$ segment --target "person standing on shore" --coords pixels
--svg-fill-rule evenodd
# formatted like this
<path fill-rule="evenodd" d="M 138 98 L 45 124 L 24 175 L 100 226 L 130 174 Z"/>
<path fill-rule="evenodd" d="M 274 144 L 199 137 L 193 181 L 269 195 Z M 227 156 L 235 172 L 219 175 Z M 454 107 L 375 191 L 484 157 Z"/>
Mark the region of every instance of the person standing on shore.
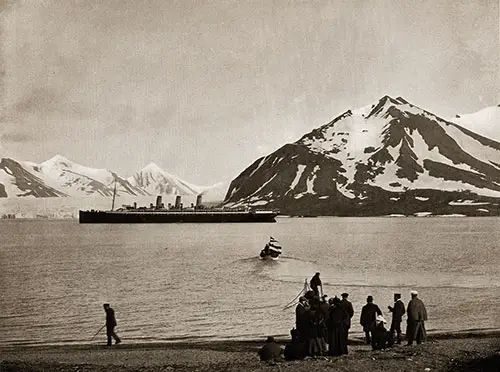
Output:
<path fill-rule="evenodd" d="M 351 302 L 348 299 L 349 294 L 345 292 L 341 294 L 342 300 L 340 301 L 340 305 L 348 315 L 349 316 L 345 318 L 345 331 L 344 335 L 345 339 L 345 343 L 347 346 L 348 339 L 348 335 L 351 324 L 351 320 L 354 314 L 353 306 Z"/>
<path fill-rule="evenodd" d="M 115 332 L 114 329 L 115 328 L 117 324 L 114 311 L 110 306 L 110 304 L 106 303 L 103 306 L 103 307 L 106 313 L 106 320 L 107 342 L 107 346 L 111 346 L 112 344 L 112 338 L 116 339 L 115 340 L 115 344 L 120 344 L 121 340 Z"/>
<path fill-rule="evenodd" d="M 408 304 L 407 311 L 407 328 L 406 333 L 408 340 L 407 345 L 412 345 L 413 341 L 417 341 L 417 344 L 421 344 L 426 338 L 425 321 L 427 321 L 427 312 L 424 304 L 418 297 L 418 292 L 412 289 L 411 294 L 411 299 Z"/>
<path fill-rule="evenodd" d="M 365 340 L 367 344 L 372 344 L 372 339 L 371 334 L 373 330 L 376 325 L 376 316 L 378 315 L 382 316 L 383 315 L 380 309 L 377 305 L 373 303 L 373 298 L 370 294 L 367 298 L 367 304 L 363 306 L 361 313 L 360 322 L 361 326 L 362 326 L 365 333 Z"/>
<path fill-rule="evenodd" d="M 320 296 L 320 292 L 318 288 L 319 287 L 321 287 L 321 293 L 322 291 L 322 283 L 320 277 L 320 273 L 318 272 L 317 271 L 310 281 L 310 286 L 315 295 L 319 297 Z"/>
<path fill-rule="evenodd" d="M 396 332 L 396 343 L 401 345 L 401 326 L 402 318 L 405 313 L 405 308 L 404 304 L 401 299 L 401 294 L 395 292 L 394 297 L 394 307 L 388 306 L 389 311 L 392 313 L 392 318 L 390 330 L 391 334 L 395 334 L 393 333 Z"/>

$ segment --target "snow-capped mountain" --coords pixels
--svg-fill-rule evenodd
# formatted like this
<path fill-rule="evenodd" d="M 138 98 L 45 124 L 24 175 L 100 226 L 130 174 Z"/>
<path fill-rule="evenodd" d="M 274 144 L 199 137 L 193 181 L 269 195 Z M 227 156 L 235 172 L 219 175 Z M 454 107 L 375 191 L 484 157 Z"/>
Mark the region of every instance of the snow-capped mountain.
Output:
<path fill-rule="evenodd" d="M 108 170 L 88 167 L 78 164 L 60 155 L 57 155 L 40 164 L 28 161 L 18 161 L 7 158 L 1 159 L 0 166 L 0 197 L 19 197 L 23 196 L 46 197 L 76 197 L 99 196 L 109 197 L 113 196 L 116 179 L 116 197 L 135 196 L 152 196 L 151 202 L 156 195 L 179 195 L 196 197 L 199 193 L 203 195 L 203 201 L 222 201 L 228 185 L 220 183 L 210 186 L 196 186 L 168 173 L 153 163 L 148 165 L 128 179 L 121 177 L 115 173 Z"/>
<path fill-rule="evenodd" d="M 500 143 L 475 133 L 457 124 L 445 120 L 411 104 L 401 97 L 395 99 L 385 95 L 378 102 L 355 110 L 348 110 L 330 122 L 310 132 L 294 143 L 285 145 L 271 154 L 257 160 L 232 181 L 225 198 L 225 205 L 258 205 L 280 209 L 283 213 L 317 215 L 374 215 L 422 213 L 439 214 L 461 213 L 470 215 L 499 214 L 500 188 Z"/>
<path fill-rule="evenodd" d="M 31 196 L 36 197 L 59 197 L 66 196 L 66 194 L 45 184 L 44 181 L 26 170 L 19 162 L 9 158 L 2 158 L 0 161 L 0 197 L 6 197 L 10 196 L 21 197 Z"/>
<path fill-rule="evenodd" d="M 145 191 L 133 186 L 126 180 L 120 177 L 114 173 L 105 169 L 97 169 L 84 166 L 75 163 L 60 155 L 56 155 L 50 159 L 38 165 L 31 162 L 24 162 L 25 169 L 42 179 L 46 184 L 58 189 L 71 196 L 84 196 L 88 195 L 113 196 L 114 182 L 116 178 L 116 195 L 128 194 L 131 195 L 148 195 Z"/>
<path fill-rule="evenodd" d="M 500 105 L 483 108 L 483 109 L 477 112 L 469 114 L 460 114 L 448 120 L 464 127 L 472 131 L 500 142 Z"/>
<path fill-rule="evenodd" d="M 135 187 L 140 188 L 152 195 L 170 195 L 172 194 L 185 196 L 189 195 L 194 196 L 202 192 L 202 188 L 198 186 L 195 186 L 163 170 L 154 163 L 150 163 L 132 176 L 128 178 L 128 182 Z"/>

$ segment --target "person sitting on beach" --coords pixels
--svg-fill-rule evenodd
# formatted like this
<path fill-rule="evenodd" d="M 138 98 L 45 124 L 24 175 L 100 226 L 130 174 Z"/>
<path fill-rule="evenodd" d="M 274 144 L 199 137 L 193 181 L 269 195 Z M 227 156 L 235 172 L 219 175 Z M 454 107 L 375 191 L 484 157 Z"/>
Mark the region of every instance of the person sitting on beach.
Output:
<path fill-rule="evenodd" d="M 367 298 L 367 304 L 362 307 L 360 319 L 360 323 L 365 333 L 365 340 L 367 344 L 371 344 L 371 333 L 376 324 L 376 315 L 383 315 L 380 309 L 377 305 L 373 303 L 373 298 L 370 294 Z"/>
<path fill-rule="evenodd" d="M 418 297 L 418 292 L 413 290 L 409 293 L 411 293 L 411 299 L 407 307 L 407 328 L 406 333 L 408 340 L 408 345 L 412 345 L 414 340 L 419 344 L 425 340 L 426 334 L 425 325 L 425 321 L 427 321 L 427 312 L 424 304 Z"/>
<path fill-rule="evenodd" d="M 282 357 L 282 350 L 280 346 L 275 341 L 274 337 L 270 336 L 268 337 L 267 337 L 265 345 L 258 351 L 258 355 L 260 356 L 260 360 L 263 361 L 276 361 L 281 359 Z"/>
<path fill-rule="evenodd" d="M 392 332 L 388 331 L 385 327 L 386 320 L 380 315 L 376 315 L 376 324 L 372 332 L 372 350 L 380 350 L 384 349 L 393 345 L 393 339 Z"/>
<path fill-rule="evenodd" d="M 319 296 L 320 294 L 318 287 L 322 287 L 322 283 L 320 277 L 320 273 L 318 272 L 317 271 L 310 281 L 310 286 L 315 295 Z"/>
<path fill-rule="evenodd" d="M 115 344 L 120 344 L 121 340 L 115 332 L 114 329 L 115 328 L 117 324 L 114 311 L 110 306 L 110 304 L 106 303 L 103 306 L 103 307 L 106 313 L 106 319 L 107 341 L 107 346 L 111 346 L 112 344 L 112 338 L 116 339 L 115 340 Z"/>

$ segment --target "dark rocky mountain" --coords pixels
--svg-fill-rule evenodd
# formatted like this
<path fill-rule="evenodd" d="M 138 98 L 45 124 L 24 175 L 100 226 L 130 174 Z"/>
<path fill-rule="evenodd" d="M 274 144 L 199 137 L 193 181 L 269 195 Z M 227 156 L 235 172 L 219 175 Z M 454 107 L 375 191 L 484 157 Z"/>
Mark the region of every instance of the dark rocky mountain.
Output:
<path fill-rule="evenodd" d="M 306 134 L 296 142 L 285 145 L 274 152 L 257 160 L 232 181 L 223 203 L 228 206 L 249 205 L 280 209 L 281 213 L 293 215 L 324 215 L 353 216 L 401 214 L 410 215 L 462 214 L 467 215 L 500 215 L 500 143 L 475 133 L 455 123 L 443 119 L 411 104 L 401 97 L 395 98 L 385 96 L 376 103 L 356 110 L 348 110 L 330 122 Z"/>
<path fill-rule="evenodd" d="M 42 179 L 25 170 L 21 164 L 14 160 L 9 158 L 2 158 L 0 161 L 0 197 L 14 196 L 21 197 L 29 196 L 38 197 L 58 197 L 67 196 L 66 194 L 56 189 L 46 185 Z"/>

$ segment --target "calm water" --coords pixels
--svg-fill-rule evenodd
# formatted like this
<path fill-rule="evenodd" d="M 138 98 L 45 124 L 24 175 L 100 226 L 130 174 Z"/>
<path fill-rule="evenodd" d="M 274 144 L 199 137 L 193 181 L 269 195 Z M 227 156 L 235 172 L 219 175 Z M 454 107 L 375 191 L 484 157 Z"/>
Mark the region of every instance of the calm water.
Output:
<path fill-rule="evenodd" d="M 104 323 L 103 302 L 110 302 L 115 310 L 118 322 L 117 332 L 127 343 L 190 339 L 254 339 L 269 335 L 287 335 L 294 323 L 294 307 L 284 311 L 282 307 L 294 298 L 314 272 L 321 271 L 325 293 L 332 295 L 347 291 L 355 307 L 354 332 L 360 334 L 359 313 L 367 295 L 372 294 L 388 320 L 390 316 L 387 310 L 394 292 L 401 292 L 406 304 L 410 289 L 417 289 L 427 306 L 430 318 L 427 324 L 430 331 L 440 331 L 500 328 L 500 317 L 496 310 L 500 296 L 500 218 L 280 218 L 276 224 L 172 224 L 150 225 L 80 225 L 75 221 L 0 221 L 0 344 L 50 344 L 66 342 L 87 343 Z M 279 262 L 262 262 L 256 257 L 270 235 L 282 241 L 284 256 Z M 93 342 L 104 342 L 103 334 Z"/>

